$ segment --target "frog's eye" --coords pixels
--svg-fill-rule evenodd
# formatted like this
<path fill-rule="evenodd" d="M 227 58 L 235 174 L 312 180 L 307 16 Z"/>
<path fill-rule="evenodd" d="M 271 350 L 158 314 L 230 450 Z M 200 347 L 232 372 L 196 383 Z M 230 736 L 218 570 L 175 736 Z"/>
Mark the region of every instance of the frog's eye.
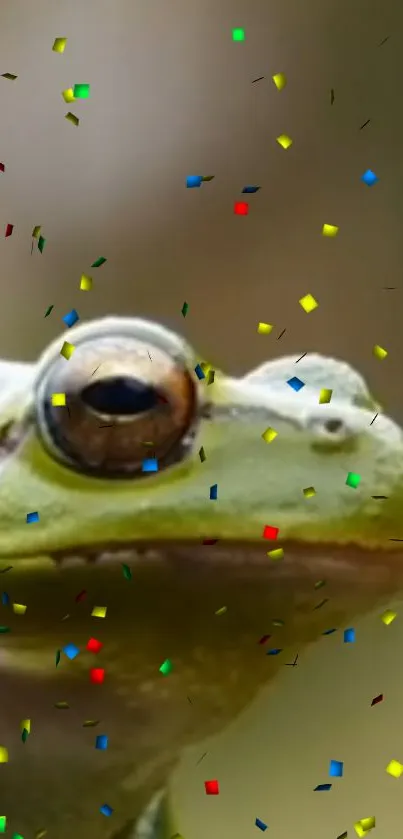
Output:
<path fill-rule="evenodd" d="M 144 459 L 156 460 L 160 469 L 181 460 L 191 444 L 197 411 L 195 386 L 184 363 L 162 349 L 127 336 L 104 337 L 80 342 L 68 362 L 59 356 L 47 370 L 43 379 L 38 382 L 36 411 L 39 431 L 51 455 L 75 469 L 101 477 L 128 477 L 142 473 Z"/>

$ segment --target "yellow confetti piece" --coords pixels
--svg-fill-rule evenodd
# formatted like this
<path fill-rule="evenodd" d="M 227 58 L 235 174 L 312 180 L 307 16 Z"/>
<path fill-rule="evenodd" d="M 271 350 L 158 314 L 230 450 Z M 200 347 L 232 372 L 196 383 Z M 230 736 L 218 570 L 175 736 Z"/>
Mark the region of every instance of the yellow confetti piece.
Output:
<path fill-rule="evenodd" d="M 69 112 L 65 115 L 65 119 L 69 121 L 75 126 L 77 127 L 79 124 L 79 118 L 71 112 Z"/>
<path fill-rule="evenodd" d="M 284 550 L 281 548 L 277 548 L 267 552 L 267 556 L 274 561 L 278 561 L 283 559 L 284 557 Z"/>
<path fill-rule="evenodd" d="M 309 313 L 318 307 L 318 303 L 315 298 L 311 294 L 307 294 L 298 301 L 306 313 Z"/>
<path fill-rule="evenodd" d="M 287 81 L 286 77 L 284 73 L 279 73 L 272 76 L 272 79 L 276 87 L 279 91 L 283 90 L 287 83 Z"/>
<path fill-rule="evenodd" d="M 64 393 L 53 393 L 51 397 L 51 402 L 52 406 L 65 406 L 66 404 L 66 394 Z"/>
<path fill-rule="evenodd" d="M 29 734 L 31 730 L 31 720 L 29 719 L 24 719 L 26 720 L 22 720 L 20 724 L 20 730 L 22 731 L 26 730 L 28 733 Z"/>
<path fill-rule="evenodd" d="M 105 606 L 94 606 L 92 610 L 91 615 L 99 618 L 105 618 L 107 613 L 107 607 Z"/>
<path fill-rule="evenodd" d="M 311 487 L 303 488 L 303 493 L 306 498 L 310 498 L 315 496 L 316 495 L 316 491 L 312 485 Z"/>
<path fill-rule="evenodd" d="M 320 391 L 319 400 L 319 404 L 325 404 L 330 403 L 333 391 L 334 390 L 328 389 L 321 389 Z"/>
<path fill-rule="evenodd" d="M 273 428 L 269 427 L 268 427 L 262 435 L 262 439 L 267 443 L 271 443 L 278 435 L 278 431 L 277 433 Z"/>
<path fill-rule="evenodd" d="M 403 771 L 403 765 L 399 761 L 395 760 L 391 760 L 386 768 L 386 772 L 393 777 L 398 778 L 402 775 Z"/>
<path fill-rule="evenodd" d="M 70 359 L 75 350 L 75 346 L 68 342 L 64 342 L 62 347 L 60 353 L 66 360 Z"/>
<path fill-rule="evenodd" d="M 392 623 L 397 616 L 397 612 L 395 612 L 391 610 L 387 610 L 381 615 L 381 619 L 384 624 L 388 626 Z"/>
<path fill-rule="evenodd" d="M 65 102 L 68 104 L 75 100 L 73 88 L 71 88 L 63 91 L 62 92 L 62 96 Z"/>
<path fill-rule="evenodd" d="M 376 357 L 381 360 L 382 360 L 387 357 L 388 353 L 386 350 L 378 345 L 373 346 L 373 352 L 375 356 Z"/>
<path fill-rule="evenodd" d="M 339 228 L 340 227 L 328 224 L 323 224 L 322 231 L 322 235 L 328 237 L 334 237 L 338 234 Z"/>
<path fill-rule="evenodd" d="M 21 614 L 21 615 L 25 614 L 26 610 L 27 610 L 27 606 L 23 604 L 13 603 L 13 610 L 15 614 Z"/>
<path fill-rule="evenodd" d="M 354 829 L 358 837 L 364 837 L 369 831 L 375 827 L 375 817 L 368 817 L 357 821 L 354 825 Z"/>
<path fill-rule="evenodd" d="M 227 612 L 227 607 L 225 606 L 220 608 L 214 614 L 218 616 L 221 615 Z"/>
<path fill-rule="evenodd" d="M 276 138 L 277 143 L 284 149 L 286 150 L 291 146 L 293 142 L 291 138 L 287 135 L 280 135 L 280 136 Z"/>
<path fill-rule="evenodd" d="M 67 38 L 62 38 L 60 37 L 55 39 L 54 44 L 53 42 L 52 50 L 60 54 L 63 54 L 67 43 Z"/>
<path fill-rule="evenodd" d="M 42 226 L 43 225 L 36 225 L 38 226 L 34 226 L 32 233 L 32 238 L 38 239 L 37 238 L 39 237 Z"/>
<path fill-rule="evenodd" d="M 35 834 L 34 839 L 42 839 L 46 836 L 48 831 L 45 829 L 39 829 Z"/>
<path fill-rule="evenodd" d="M 0 746 L 0 763 L 7 763 L 9 758 L 8 751 L 6 747 Z"/>
<path fill-rule="evenodd" d="M 81 277 L 80 282 L 80 290 L 87 291 L 93 290 L 92 289 L 93 281 L 91 277 L 87 275 L 83 274 Z"/>
<path fill-rule="evenodd" d="M 270 334 L 270 333 L 273 329 L 273 325 L 267 324 L 269 323 L 259 322 L 257 330 L 259 334 Z"/>

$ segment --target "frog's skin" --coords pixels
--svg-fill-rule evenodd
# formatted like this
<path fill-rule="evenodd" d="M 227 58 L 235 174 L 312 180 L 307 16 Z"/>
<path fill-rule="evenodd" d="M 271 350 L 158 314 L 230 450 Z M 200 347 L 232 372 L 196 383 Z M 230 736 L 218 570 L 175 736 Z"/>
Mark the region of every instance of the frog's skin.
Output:
<path fill-rule="evenodd" d="M 37 364 L 0 363 L 0 570 L 13 566 L 0 580 L 11 601 L 28 606 L 24 616 L 3 605 L 0 622 L 12 631 L 1 636 L 1 691 L 0 744 L 9 747 L 9 763 L 0 766 L 1 812 L 7 814 L 10 829 L 30 838 L 41 826 L 58 839 L 169 835 L 178 829 L 167 806 L 150 807 L 135 830 L 134 822 L 165 783 L 182 747 L 218 731 L 240 711 L 293 651 L 388 598 L 403 588 L 402 545 L 390 539 L 402 537 L 403 438 L 401 429 L 378 409 L 361 377 L 348 364 L 313 355 L 269 361 L 245 377 L 234 379 L 217 371 L 213 385 L 197 378 L 193 368 L 203 360 L 179 337 L 159 325 L 131 318 L 107 318 L 70 329 L 46 350 Z M 137 386 L 137 395 L 119 416 L 116 383 Z M 150 441 L 160 466 L 158 473 L 145 475 L 140 469 Z M 55 652 L 71 641 L 82 650 L 73 662 L 64 657 L 56 668 Z M 88 670 L 105 666 L 106 677 L 103 685 L 90 684 Z M 84 649 L 91 635 L 105 644 L 98 657 Z M 103 752 L 93 748 L 96 733 L 109 734 L 109 749 Z M 280 528 L 276 543 L 261 538 L 265 524 Z M 30 717 L 32 730 L 25 744 L 21 742 L 20 721 Z M 307 384 L 298 394 L 285 383 L 296 374 Z M 76 346 L 70 361 L 59 355 L 64 339 Z M 93 605 L 108 605 L 106 619 L 90 617 Z M 52 393 L 66 393 L 66 407 L 51 407 Z M 319 404 L 320 388 L 334 389 L 331 404 Z M 362 475 L 356 489 L 345 485 L 348 471 Z M 284 548 L 284 561 L 273 561 L 266 553 L 276 547 Z M 171 659 L 174 670 L 164 677 L 158 670 L 164 659 Z M 279 435 L 268 445 L 261 437 L 269 425 Z M 265 656 L 267 645 L 286 649 L 282 656 Z M 98 809 L 105 802 L 115 809 L 111 818 L 101 816 Z M 26 513 L 39 511 L 39 523 L 26 524 Z M 97 728 L 81 727 L 88 717 L 102 720 Z M 209 487 L 218 483 L 218 500 L 209 500 Z M 122 575 L 122 561 L 132 568 L 130 582 Z M 55 710 L 55 702 L 69 701 L 70 710 Z M 316 496 L 306 499 L 302 489 L 314 486 Z M 266 646 L 257 642 L 267 632 L 273 636 Z M 326 589 L 314 589 L 318 579 L 327 579 Z M 281 629 L 272 627 L 276 617 L 286 622 Z M 202 445 L 207 458 L 202 464 L 198 452 Z M 219 539 L 216 545 L 201 544 L 208 538 Z M 87 599 L 74 599 L 84 589 Z"/>

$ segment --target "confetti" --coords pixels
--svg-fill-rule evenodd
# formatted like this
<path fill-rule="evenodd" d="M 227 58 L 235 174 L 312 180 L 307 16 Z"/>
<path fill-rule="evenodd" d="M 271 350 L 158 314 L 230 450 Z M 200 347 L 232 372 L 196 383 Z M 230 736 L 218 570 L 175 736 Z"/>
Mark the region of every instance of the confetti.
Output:
<path fill-rule="evenodd" d="M 83 727 L 95 727 L 99 724 L 100 720 L 85 720 L 83 724 Z"/>
<path fill-rule="evenodd" d="M 54 42 L 52 48 L 52 50 L 60 54 L 64 53 L 67 42 L 67 38 L 65 37 L 59 37 L 54 40 Z"/>
<path fill-rule="evenodd" d="M 10 627 L 9 627 L 2 625 L 0 627 L 0 634 L 5 634 L 9 632 L 10 632 Z"/>
<path fill-rule="evenodd" d="M 286 624 L 285 623 L 282 619 L 276 619 L 272 620 L 272 625 L 276 627 L 282 627 Z"/>
<path fill-rule="evenodd" d="M 299 300 L 299 303 L 306 313 L 309 313 L 316 309 L 319 305 L 316 300 L 311 294 L 307 294 Z M 304 356 L 300 357 L 303 358 Z"/>
<path fill-rule="evenodd" d="M 314 584 L 314 589 L 317 590 L 325 586 L 327 581 L 322 579 L 317 581 Z"/>
<path fill-rule="evenodd" d="M 7 763 L 8 761 L 8 751 L 6 747 L 0 746 L 0 763 Z"/>
<path fill-rule="evenodd" d="M 7 79 L 10 80 L 15 80 L 19 77 L 18 76 L 7 72 L 7 73 L 2 74 L 2 77 Z"/>
<path fill-rule="evenodd" d="M 107 750 L 108 746 L 108 736 L 106 735 L 98 735 L 96 738 L 95 744 L 95 748 L 99 750 Z"/>
<path fill-rule="evenodd" d="M 381 615 L 381 619 L 383 623 L 387 626 L 391 624 L 395 619 L 397 617 L 397 613 L 391 610 L 387 610 Z"/>
<path fill-rule="evenodd" d="M 310 498 L 315 496 L 316 494 L 315 488 L 311 486 L 303 489 L 303 493 L 306 498 Z"/>
<path fill-rule="evenodd" d="M 105 606 L 94 606 L 92 610 L 91 615 L 92 616 L 100 618 L 105 618 L 107 613 L 107 607 Z"/>
<path fill-rule="evenodd" d="M 255 821 L 255 826 L 256 826 L 261 830 L 264 832 L 267 829 L 268 825 L 258 818 L 256 818 Z"/>
<path fill-rule="evenodd" d="M 375 827 L 376 822 L 375 817 L 369 817 L 361 819 L 354 824 L 354 829 L 357 835 L 361 839 L 372 829 Z"/>
<path fill-rule="evenodd" d="M 280 648 L 272 648 L 267 651 L 266 655 L 271 656 L 276 656 L 282 652 L 283 650 Z"/>
<path fill-rule="evenodd" d="M 52 311 L 54 307 L 53 303 L 52 305 L 50 305 L 46 311 L 44 316 L 45 318 L 49 316 Z"/>
<path fill-rule="evenodd" d="M 234 214 L 246 216 L 249 212 L 249 204 L 245 202 L 235 202 L 234 205 Z"/>
<path fill-rule="evenodd" d="M 69 360 L 73 354 L 75 350 L 75 346 L 72 344 L 68 342 L 64 342 L 60 351 L 60 355 L 66 359 L 67 360 Z"/>
<path fill-rule="evenodd" d="M 63 647 L 63 651 L 66 656 L 70 660 L 74 660 L 78 655 L 80 651 L 73 643 L 70 643 Z"/>
<path fill-rule="evenodd" d="M 0 816 L 0 833 L 4 833 L 6 829 L 7 819 L 7 817 L 5 816 Z"/>
<path fill-rule="evenodd" d="M 65 115 L 65 119 L 72 123 L 74 126 L 78 127 L 79 125 L 79 118 L 71 112 L 69 112 Z"/>
<path fill-rule="evenodd" d="M 181 313 L 184 318 L 187 316 L 189 309 L 189 304 L 185 301 L 183 304 L 181 311 Z"/>
<path fill-rule="evenodd" d="M 215 177 L 215 175 L 210 175 L 208 176 L 203 176 L 202 178 L 202 182 L 211 182 Z"/>
<path fill-rule="evenodd" d="M 111 816 L 113 812 L 113 808 L 112 808 L 107 804 L 103 804 L 100 809 L 100 813 L 108 817 L 110 817 Z"/>
<path fill-rule="evenodd" d="M 100 651 L 103 646 L 102 642 L 94 638 L 90 638 L 87 643 L 86 648 L 88 651 L 96 654 L 100 652 Z"/>
<path fill-rule="evenodd" d="M 61 657 L 61 653 L 60 650 L 57 650 L 55 656 L 55 662 L 56 668 L 60 662 Z"/>
<path fill-rule="evenodd" d="M 68 104 L 74 101 L 74 93 L 72 88 L 70 88 L 63 91 L 62 92 L 62 96 L 65 102 Z"/>
<path fill-rule="evenodd" d="M 271 443 L 278 435 L 278 431 L 277 433 L 273 428 L 269 427 L 268 427 L 262 435 L 262 439 L 267 443 Z"/>
<path fill-rule="evenodd" d="M 199 380 L 203 380 L 205 378 L 205 374 L 200 364 L 197 364 L 195 368 L 195 373 Z"/>
<path fill-rule="evenodd" d="M 122 569 L 124 578 L 129 581 L 132 579 L 132 572 L 130 568 L 127 564 L 122 564 Z"/>
<path fill-rule="evenodd" d="M 29 735 L 29 731 L 28 733 L 27 729 L 23 729 L 23 730 L 21 734 L 21 739 L 23 743 L 25 743 Z"/>
<path fill-rule="evenodd" d="M 32 234 L 31 233 L 32 238 L 36 239 L 39 237 L 42 226 L 43 225 L 37 225 L 33 227 Z"/>
<path fill-rule="evenodd" d="M 321 784 L 314 788 L 314 791 L 328 791 L 332 788 L 332 784 L 326 783 L 325 784 Z"/>
<path fill-rule="evenodd" d="M 330 777 L 342 777 L 343 775 L 344 767 L 344 763 L 340 761 L 334 760 L 330 760 L 329 773 Z"/>
<path fill-rule="evenodd" d="M 64 393 L 54 393 L 51 397 L 51 402 L 52 406 L 57 407 L 66 406 L 66 394 Z"/>
<path fill-rule="evenodd" d="M 31 512 L 26 514 L 26 522 L 27 524 L 39 522 L 39 513 L 35 511 L 36 512 Z"/>
<path fill-rule="evenodd" d="M 355 641 L 355 629 L 353 628 L 349 628 L 344 631 L 344 643 L 354 643 Z"/>
<path fill-rule="evenodd" d="M 210 500 L 217 500 L 218 496 L 218 486 L 217 484 L 210 486 Z"/>
<path fill-rule="evenodd" d="M 202 463 L 206 461 L 206 456 L 204 448 L 205 447 L 201 447 L 198 452 L 199 458 L 201 462 Z"/>
<path fill-rule="evenodd" d="M 148 458 L 143 461 L 142 466 L 142 473 L 158 472 L 158 462 L 156 458 Z"/>
<path fill-rule="evenodd" d="M 79 320 L 79 316 L 76 310 L 74 309 L 73 309 L 63 317 L 63 321 L 66 325 L 66 326 L 70 328 Z"/>
<path fill-rule="evenodd" d="M 357 473 L 349 472 L 346 479 L 346 485 L 352 488 L 356 488 L 358 487 L 361 480 L 361 476 Z"/>
<path fill-rule="evenodd" d="M 20 729 L 22 733 L 25 729 L 29 735 L 30 731 L 31 733 L 31 720 L 29 719 L 23 719 L 20 724 Z"/>
<path fill-rule="evenodd" d="M 13 603 L 13 611 L 15 614 L 22 615 L 26 613 L 27 607 L 25 604 Z"/>
<path fill-rule="evenodd" d="M 11 237 L 12 233 L 13 233 L 14 225 L 12 224 L 7 224 L 5 230 L 5 238 Z"/>
<path fill-rule="evenodd" d="M 279 91 L 283 90 L 287 83 L 287 81 L 286 77 L 284 73 L 278 73 L 274 75 L 273 74 L 272 79 L 278 91 Z"/>
<path fill-rule="evenodd" d="M 226 606 L 222 606 L 224 607 L 220 607 L 217 611 L 216 609 L 215 615 L 218 616 L 219 616 L 226 613 L 227 612 L 227 608 Z"/>
<path fill-rule="evenodd" d="M 263 636 L 259 639 L 258 644 L 261 645 L 265 644 L 271 637 L 272 636 L 268 634 Z"/>
<path fill-rule="evenodd" d="M 45 835 L 46 836 L 48 831 L 45 829 L 41 829 L 37 831 L 34 836 L 34 839 L 44 839 Z"/>
<path fill-rule="evenodd" d="M 270 334 L 273 329 L 273 325 L 267 324 L 269 323 L 260 322 L 258 323 L 257 332 L 260 334 Z"/>
<path fill-rule="evenodd" d="M 319 404 L 326 404 L 330 403 L 332 396 L 333 390 L 329 389 L 322 389 L 320 390 L 319 399 Z"/>
<path fill-rule="evenodd" d="M 259 191 L 261 187 L 259 186 L 247 185 L 242 189 L 242 193 L 245 194 L 254 194 L 258 191 Z"/>
<path fill-rule="evenodd" d="M 278 561 L 283 559 L 284 557 L 284 550 L 281 548 L 277 548 L 267 552 L 267 556 L 274 561 Z"/>
<path fill-rule="evenodd" d="M 331 89 L 330 92 L 330 104 L 333 105 L 335 100 L 335 94 L 334 89 Z"/>
<path fill-rule="evenodd" d="M 232 30 L 232 38 L 234 42 L 243 42 L 245 39 L 245 33 L 243 29 L 241 28 L 236 28 Z"/>
<path fill-rule="evenodd" d="M 104 682 L 105 676 L 105 669 L 103 668 L 92 668 L 90 671 L 90 679 L 91 683 L 96 684 L 101 684 Z"/>
<path fill-rule="evenodd" d="M 390 775 L 395 778 L 400 778 L 403 773 L 403 765 L 399 761 L 395 760 L 391 760 L 386 768 L 386 772 Z"/>
<path fill-rule="evenodd" d="M 265 539 L 269 539 L 273 540 L 277 539 L 278 534 L 280 529 L 272 526 L 266 525 L 263 530 L 263 532 L 262 537 Z"/>
<path fill-rule="evenodd" d="M 328 224 L 323 224 L 322 231 L 322 235 L 326 237 L 334 237 L 338 234 L 339 228 L 340 227 Z"/>
<path fill-rule="evenodd" d="M 331 628 L 327 630 L 325 630 L 322 634 L 322 635 L 327 636 L 332 634 L 337 631 L 335 628 Z"/>
<path fill-rule="evenodd" d="M 329 598 L 325 598 L 316 605 L 313 610 L 318 610 L 324 606 L 329 600 Z"/>
<path fill-rule="evenodd" d="M 386 350 L 378 345 L 373 346 L 373 352 L 375 356 L 376 357 L 380 360 L 382 360 L 387 357 L 388 353 Z"/>
<path fill-rule="evenodd" d="M 42 254 L 46 243 L 46 239 L 43 236 L 39 236 L 37 247 L 41 254 Z"/>
<path fill-rule="evenodd" d="M 287 383 L 295 392 L 299 392 L 305 385 L 305 383 L 301 381 L 298 377 L 292 377 L 291 379 L 287 381 Z"/>
<path fill-rule="evenodd" d="M 287 135 L 280 135 L 280 136 L 276 138 L 277 143 L 284 149 L 286 150 L 291 146 L 293 142 L 291 138 Z"/>
<path fill-rule="evenodd" d="M 81 83 L 79 84 L 75 84 L 73 90 L 73 94 L 75 99 L 86 99 L 90 97 L 90 84 L 86 83 Z"/>
<path fill-rule="evenodd" d="M 188 176 L 186 179 L 186 187 L 189 188 L 199 188 L 201 185 L 203 180 L 202 176 L 197 176 L 193 175 L 195 176 Z"/>
<path fill-rule="evenodd" d="M 379 179 L 376 175 L 372 170 L 368 169 L 361 177 L 362 182 L 369 187 L 370 187 L 377 183 Z"/>
<path fill-rule="evenodd" d="M 378 695 L 372 699 L 371 703 L 371 707 L 372 707 L 378 704 L 383 701 L 384 697 L 384 695 L 382 694 L 380 694 Z"/>
<path fill-rule="evenodd" d="M 92 263 L 91 267 L 100 267 L 104 264 L 105 264 L 107 260 L 106 258 L 101 256 Z"/>
<path fill-rule="evenodd" d="M 218 795 L 219 793 L 219 784 L 218 780 L 210 780 L 204 782 L 205 790 L 206 794 L 209 795 Z"/>
<path fill-rule="evenodd" d="M 80 280 L 80 290 L 85 291 L 91 291 L 93 282 L 92 278 L 88 275 L 82 274 Z"/>
<path fill-rule="evenodd" d="M 0 170 L 1 172 L 5 172 L 5 164 L 1 163 L 0 164 Z"/>
<path fill-rule="evenodd" d="M 168 659 L 166 659 L 162 664 L 159 669 L 159 672 L 163 674 L 164 675 L 168 675 L 172 670 L 172 662 Z"/>
<path fill-rule="evenodd" d="M 2 605 L 8 606 L 10 601 L 9 595 L 5 592 L 3 592 L 1 598 Z"/>

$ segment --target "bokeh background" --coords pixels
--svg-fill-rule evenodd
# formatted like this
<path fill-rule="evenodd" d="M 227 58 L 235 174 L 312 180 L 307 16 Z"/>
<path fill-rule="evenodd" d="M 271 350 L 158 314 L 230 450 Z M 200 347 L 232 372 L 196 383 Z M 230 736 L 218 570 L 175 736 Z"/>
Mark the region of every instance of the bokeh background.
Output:
<path fill-rule="evenodd" d="M 0 353 L 3 357 L 33 359 L 62 328 L 61 317 L 74 306 L 82 319 L 115 313 L 150 316 L 184 332 L 211 360 L 233 373 L 243 372 L 266 357 L 315 349 L 350 361 L 365 374 L 387 411 L 403 421 L 403 391 L 401 387 L 403 222 L 402 5 L 393 0 L 283 0 L 219 0 L 146 0 L 3 0 L 0 9 L 1 72 L 19 75 L 15 82 L 0 78 L 0 163 L 0 230 L 13 223 L 13 236 L 0 239 L 1 297 Z M 255 816 L 267 821 L 278 839 L 335 837 L 365 815 L 378 815 L 377 836 L 386 837 L 401 829 L 399 784 L 384 773 L 384 765 L 401 749 L 400 710 L 402 691 L 399 660 L 402 636 L 397 620 L 389 632 L 371 616 L 362 623 L 361 641 L 347 651 L 332 638 L 310 650 L 302 667 L 285 671 L 275 695 L 265 696 L 267 728 L 253 731 L 262 715 L 254 705 L 216 747 L 223 793 L 218 799 L 202 798 L 193 790 L 202 768 L 190 772 L 194 755 L 186 758 L 179 784 L 185 839 L 201 839 L 207 835 L 244 839 L 253 834 Z M 346 775 L 335 794 L 312 796 L 311 785 L 324 782 L 329 758 L 348 760 L 355 770 L 354 782 Z M 66 106 L 60 92 L 78 82 L 91 83 L 91 98 Z M 258 184 L 262 190 L 249 198 L 249 216 L 235 216 L 232 207 L 246 184 Z M 297 300 L 309 291 L 319 300 L 319 309 L 306 316 Z M 46 244 L 43 254 L 31 249 L 31 230 L 40 223 Z M 186 190 L 185 179 L 192 174 L 216 176 L 200 189 Z M 390 703 L 368 711 L 371 694 L 387 691 Z M 370 189 L 359 180 L 367 167 L 375 171 L 380 181 Z M 256 335 L 256 323 L 262 320 L 276 325 L 269 338 Z M 336 240 L 321 237 L 323 222 L 340 226 Z M 93 292 L 78 291 L 82 272 L 93 275 Z M 289 83 L 279 94 L 270 76 L 284 71 Z M 64 56 L 51 51 L 56 36 L 68 37 Z M 290 135 L 294 145 L 286 152 L 275 141 L 282 132 Z M 374 343 L 390 352 L 382 363 L 371 355 Z M 231 33 L 236 26 L 245 29 L 245 42 L 233 43 Z M 77 128 L 63 118 L 69 109 L 81 119 Z M 90 271 L 89 265 L 102 254 L 108 262 Z M 191 306 L 185 321 L 180 314 L 184 300 Z M 50 304 L 55 306 L 49 319 L 43 315 Z"/>

